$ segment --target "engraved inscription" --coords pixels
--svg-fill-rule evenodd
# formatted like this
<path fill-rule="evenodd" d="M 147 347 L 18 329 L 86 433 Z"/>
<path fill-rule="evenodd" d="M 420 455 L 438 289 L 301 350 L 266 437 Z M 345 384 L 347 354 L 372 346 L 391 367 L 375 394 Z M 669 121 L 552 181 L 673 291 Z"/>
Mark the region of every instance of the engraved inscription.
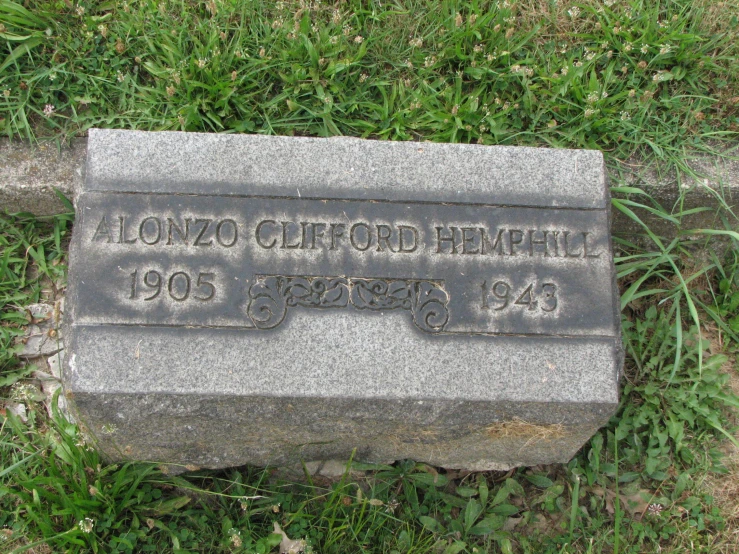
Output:
<path fill-rule="evenodd" d="M 503 228 L 495 230 L 479 227 L 435 226 L 435 242 L 436 240 L 435 254 L 459 255 L 518 256 L 563 258 L 599 258 L 601 253 L 594 251 L 592 232 L 586 231 L 576 232 L 557 230 L 525 229 L 509 229 Z"/>
<path fill-rule="evenodd" d="M 273 219 L 264 219 L 255 226 L 255 239 L 259 247 L 268 250 L 275 248 L 292 250 L 297 249 L 305 249 L 314 250 L 318 249 L 337 250 L 340 246 L 347 245 L 358 251 L 363 252 L 371 249 L 378 252 L 405 253 L 413 253 L 418 249 L 420 242 L 420 231 L 412 225 L 359 222 L 350 225 L 337 222 L 278 221 Z"/>
<path fill-rule="evenodd" d="M 548 282 L 544 283 L 533 283 L 515 288 L 508 281 L 499 280 L 489 285 L 487 281 L 481 283 L 482 297 L 481 309 L 500 311 L 517 306 L 525 306 L 528 311 L 540 310 L 544 312 L 552 312 L 558 308 L 557 288 L 556 284 Z"/>
<path fill-rule="evenodd" d="M 92 236 L 92 242 L 99 242 L 119 244 L 143 244 L 149 246 L 161 244 L 169 246 L 174 245 L 180 245 L 202 247 L 209 247 L 218 246 L 231 249 L 237 242 L 239 238 L 237 222 L 231 219 L 214 220 L 209 218 L 194 218 L 190 217 L 180 218 L 148 216 L 143 218 L 138 224 L 125 216 L 120 215 L 114 218 L 101 217 Z"/>
<path fill-rule="evenodd" d="M 167 277 L 155 270 L 147 270 L 139 280 L 139 270 L 135 269 L 130 275 L 131 280 L 129 300 L 143 299 L 145 301 L 151 301 L 159 297 L 165 288 L 169 298 L 177 302 L 182 302 L 191 298 L 203 302 L 212 300 L 217 292 L 214 284 L 215 274 L 208 272 L 199 272 L 195 283 L 189 273 L 182 271 L 176 271 Z"/>
<path fill-rule="evenodd" d="M 288 307 L 295 306 L 327 308 L 344 308 L 350 306 L 360 310 L 386 310 L 401 309 L 411 311 L 414 323 L 419 329 L 431 333 L 442 332 L 449 319 L 448 305 L 450 296 L 444 289 L 443 282 L 420 280 L 399 280 L 328 277 L 257 276 L 255 283 L 249 289 L 250 302 L 246 312 L 258 329 L 272 329 L 284 320 Z"/>
<path fill-rule="evenodd" d="M 231 218 L 218 219 L 179 214 L 171 215 L 141 215 L 137 217 L 125 215 L 104 215 L 98 219 L 91 237 L 91 242 L 127 245 L 207 247 L 233 248 L 240 241 L 239 228 L 246 229 L 259 249 L 274 252 L 288 251 L 321 250 L 332 252 L 346 249 L 362 253 L 413 254 L 425 253 L 435 256 L 459 256 L 526 257 L 561 258 L 572 260 L 601 258 L 602 241 L 596 232 L 585 230 L 498 227 L 481 225 L 471 226 L 450 223 L 434 224 L 428 229 L 391 219 L 387 222 L 367 221 L 302 221 L 274 219 L 265 219 L 238 222 Z"/>
<path fill-rule="evenodd" d="M 77 319 L 93 325 L 105 320 L 141 325 L 204 326 L 252 330 L 279 328 L 292 309 L 352 310 L 359 319 L 364 312 L 398 311 L 423 332 L 442 334 L 478 334 L 605 335 L 612 332 L 612 314 L 600 307 L 613 282 L 606 211 L 406 201 L 382 202 L 325 198 L 213 196 L 116 194 L 87 195 L 80 210 L 79 240 L 96 253 L 78 268 L 80 293 L 99 300 L 85 304 Z"/>

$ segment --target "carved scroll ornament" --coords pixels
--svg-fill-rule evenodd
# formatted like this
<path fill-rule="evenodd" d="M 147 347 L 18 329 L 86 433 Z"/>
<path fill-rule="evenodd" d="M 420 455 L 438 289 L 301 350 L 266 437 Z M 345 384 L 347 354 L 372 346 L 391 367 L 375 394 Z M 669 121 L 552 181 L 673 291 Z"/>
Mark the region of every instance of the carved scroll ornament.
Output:
<path fill-rule="evenodd" d="M 449 297 L 443 286 L 443 282 L 409 279 L 404 280 L 331 277 L 258 276 L 249 289 L 249 302 L 247 313 L 258 329 L 270 329 L 279 325 L 284 319 L 288 308 L 297 306 L 313 308 L 346 308 L 350 306 L 360 310 L 390 310 L 399 309 L 411 311 L 415 326 L 426 332 L 433 333 L 442 332 L 449 319 L 448 305 Z"/>

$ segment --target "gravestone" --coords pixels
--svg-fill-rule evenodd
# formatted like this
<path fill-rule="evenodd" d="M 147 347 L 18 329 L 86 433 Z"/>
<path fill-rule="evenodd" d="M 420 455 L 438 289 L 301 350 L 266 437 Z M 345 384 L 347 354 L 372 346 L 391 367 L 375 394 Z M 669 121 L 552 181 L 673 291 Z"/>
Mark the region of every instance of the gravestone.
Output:
<path fill-rule="evenodd" d="M 71 247 L 67 309 L 65 391 L 86 431 L 111 460 L 149 460 L 183 466 L 285 465 L 341 458 L 380 462 L 409 458 L 443 467 L 482 470 L 567 461 L 616 410 L 622 357 L 618 301 L 609 231 L 609 196 L 600 152 L 363 140 L 90 130 L 84 185 L 77 195 L 77 216 Z"/>

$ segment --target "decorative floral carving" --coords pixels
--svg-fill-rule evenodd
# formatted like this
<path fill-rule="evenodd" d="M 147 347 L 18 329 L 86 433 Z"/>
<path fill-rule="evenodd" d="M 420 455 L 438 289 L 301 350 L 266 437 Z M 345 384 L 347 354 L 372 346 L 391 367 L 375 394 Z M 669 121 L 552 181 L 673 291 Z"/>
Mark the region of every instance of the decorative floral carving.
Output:
<path fill-rule="evenodd" d="M 258 329 L 269 329 L 275 327 L 281 323 L 285 316 L 287 308 L 285 293 L 285 277 L 263 277 L 255 282 L 249 289 L 250 302 L 247 311 L 250 318 Z"/>
<path fill-rule="evenodd" d="M 402 309 L 411 311 L 415 325 L 421 330 L 432 333 L 442 332 L 449 319 L 448 307 L 449 297 L 443 287 L 443 283 L 424 280 L 406 280 L 323 277 L 258 276 L 249 291 L 250 301 L 247 312 L 257 328 L 262 329 L 274 328 L 284 320 L 288 306 L 331 308 L 340 308 L 352 305 L 359 310 L 385 310 Z"/>
<path fill-rule="evenodd" d="M 415 301 L 412 308 L 414 322 L 421 329 L 428 332 L 438 332 L 442 330 L 448 321 L 449 317 L 447 306 L 449 299 L 448 294 L 442 289 L 429 282 L 419 281 L 415 283 L 416 293 L 414 297 Z"/>
<path fill-rule="evenodd" d="M 351 279 L 352 289 L 351 300 L 353 305 L 359 309 L 365 309 L 386 310 L 399 308 L 406 309 L 411 309 L 412 303 L 411 281 L 388 281 L 376 279 L 375 280 Z"/>
<path fill-rule="evenodd" d="M 288 278 L 285 291 L 288 306 L 323 307 L 346 307 L 349 300 L 349 287 L 347 278 L 326 278 L 318 277 L 312 278 L 297 277 Z"/>

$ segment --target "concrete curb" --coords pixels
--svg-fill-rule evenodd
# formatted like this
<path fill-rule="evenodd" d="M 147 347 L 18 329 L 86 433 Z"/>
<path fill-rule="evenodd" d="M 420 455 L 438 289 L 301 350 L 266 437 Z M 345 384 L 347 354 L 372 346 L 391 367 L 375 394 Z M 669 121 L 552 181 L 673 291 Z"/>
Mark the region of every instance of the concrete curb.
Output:
<path fill-rule="evenodd" d="M 8 213 L 29 212 L 37 216 L 54 215 L 68 211 L 55 191 L 57 189 L 68 198 L 72 200 L 83 179 L 85 162 L 87 139 L 75 139 L 70 145 L 62 146 L 49 142 L 31 146 L 24 142 L 4 139 L 0 141 L 0 208 Z"/>
<path fill-rule="evenodd" d="M 87 139 L 80 138 L 72 141 L 70 145 L 60 146 L 55 143 L 43 143 L 31 146 L 21 141 L 0 140 L 0 210 L 10 213 L 29 212 L 41 217 L 62 213 L 66 210 L 55 189 L 71 199 L 83 181 Z M 726 157 L 703 155 L 692 158 L 688 164 L 700 178 L 678 179 L 675 174 L 661 175 L 633 160 L 608 169 L 611 185 L 636 186 L 647 192 L 665 209 L 677 211 L 695 208 L 710 208 L 708 210 L 690 215 L 683 219 L 683 229 L 714 228 L 723 229 L 725 224 L 717 216 L 717 209 L 721 207 L 722 199 L 739 217 L 739 157 L 736 153 Z M 668 237 L 674 236 L 677 230 L 674 225 L 643 210 L 635 210 L 655 233 Z M 641 234 L 642 228 L 615 208 L 612 225 L 614 234 L 625 235 Z M 681 191 L 685 193 L 680 207 Z M 640 202 L 647 203 L 643 198 L 635 198 Z"/>
<path fill-rule="evenodd" d="M 681 220 L 681 229 L 685 231 L 693 229 L 726 229 L 726 222 L 735 229 L 739 228 L 739 151 L 735 148 L 730 151 L 724 150 L 724 155 L 695 155 L 685 160 L 695 177 L 684 174 L 678 176 L 674 170 L 663 175 L 654 168 L 634 160 L 612 166 L 608 169 L 611 186 L 630 186 L 637 187 L 646 192 L 669 213 L 675 214 L 696 209 L 702 210 L 683 216 Z M 678 228 L 672 223 L 656 216 L 645 210 L 634 210 L 655 234 L 670 238 L 677 234 Z M 614 233 L 620 235 L 643 234 L 643 228 L 614 207 L 613 212 L 612 228 Z M 650 206 L 649 200 L 642 196 L 633 196 L 632 200 Z M 734 212 L 735 218 L 724 209 L 727 205 Z"/>

